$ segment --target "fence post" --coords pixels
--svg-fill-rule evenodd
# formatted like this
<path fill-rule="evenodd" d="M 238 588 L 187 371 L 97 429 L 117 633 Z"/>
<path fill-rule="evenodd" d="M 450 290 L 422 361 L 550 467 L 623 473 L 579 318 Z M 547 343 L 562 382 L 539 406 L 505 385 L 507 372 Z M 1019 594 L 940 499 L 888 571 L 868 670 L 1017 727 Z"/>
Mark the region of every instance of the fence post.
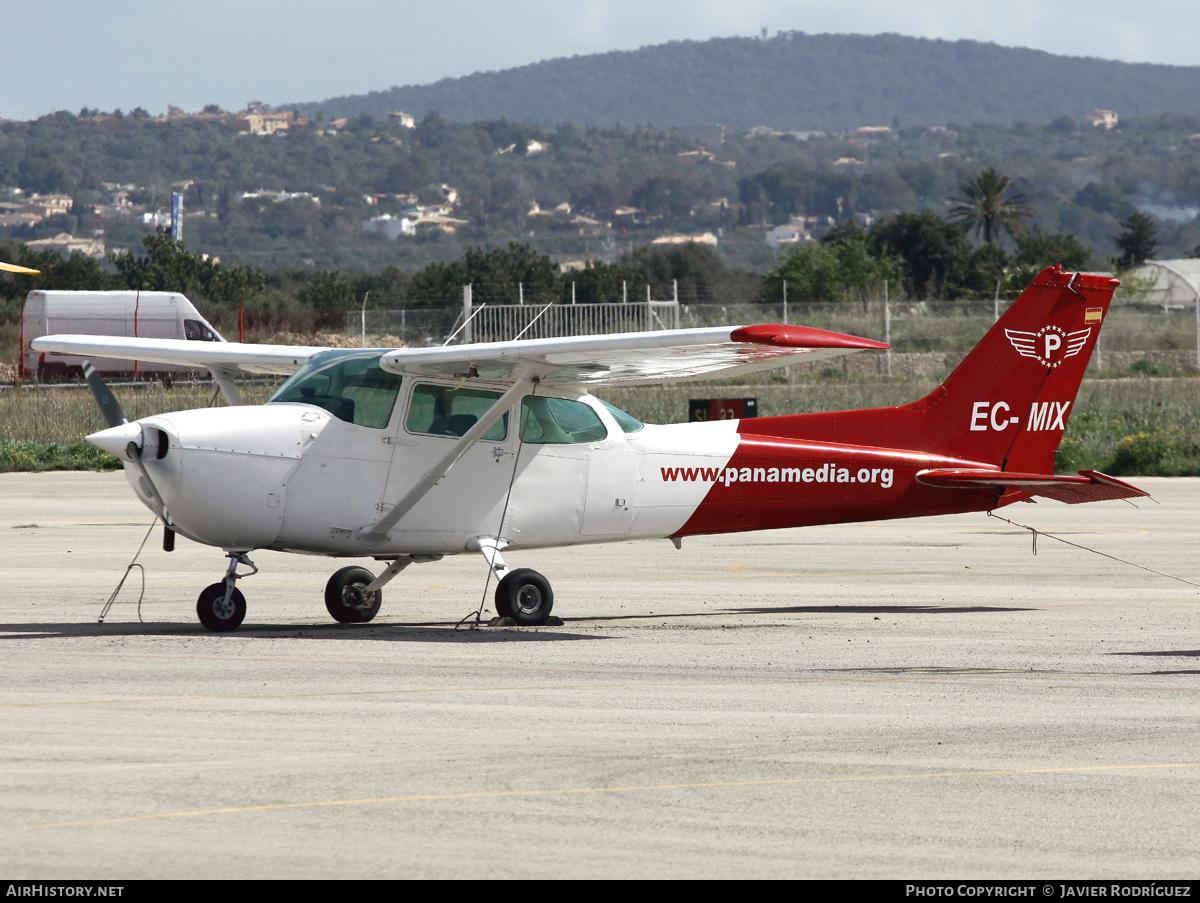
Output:
<path fill-rule="evenodd" d="M 788 309 L 787 286 L 786 280 L 782 280 L 783 317 L 782 321 L 784 325 L 788 325 Z"/>
<path fill-rule="evenodd" d="M 241 297 L 239 311 L 239 342 L 244 343 L 244 312 L 245 290 L 244 286 L 241 293 Z"/>
<path fill-rule="evenodd" d="M 518 284 L 519 294 L 519 304 L 524 305 L 523 294 L 523 283 L 519 282 Z"/>
<path fill-rule="evenodd" d="M 21 301 L 20 338 L 20 351 L 18 363 L 18 387 L 22 380 L 26 378 L 25 361 L 25 356 L 26 352 L 24 334 L 24 311 L 26 300 L 26 293 L 22 292 Z"/>
<path fill-rule="evenodd" d="M 472 343 L 472 328 L 470 320 L 472 313 L 472 284 L 463 285 L 463 305 L 464 327 L 464 335 L 463 340 L 466 345 Z"/>
<path fill-rule="evenodd" d="M 572 280 L 571 285 L 571 301 L 572 305 L 576 304 L 576 284 L 574 280 Z"/>
<path fill-rule="evenodd" d="M 622 303 L 626 304 L 628 303 L 627 292 L 627 285 L 626 280 L 622 280 Z M 1200 298 L 1197 299 L 1200 301 Z"/>
<path fill-rule="evenodd" d="M 364 295 L 361 312 L 361 346 L 366 349 L 365 330 L 365 308 L 370 294 L 369 289 Z"/>
<path fill-rule="evenodd" d="M 888 288 L 888 282 L 885 278 L 884 285 L 884 315 L 885 341 L 889 346 L 886 352 L 886 373 L 890 376 L 892 372 L 890 327 L 890 306 Z"/>

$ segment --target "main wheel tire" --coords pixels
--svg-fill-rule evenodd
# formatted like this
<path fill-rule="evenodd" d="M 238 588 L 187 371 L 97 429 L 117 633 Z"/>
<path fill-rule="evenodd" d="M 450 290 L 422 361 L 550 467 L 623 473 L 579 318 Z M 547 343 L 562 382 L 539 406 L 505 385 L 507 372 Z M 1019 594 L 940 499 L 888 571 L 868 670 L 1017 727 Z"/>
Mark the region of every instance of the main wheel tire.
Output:
<path fill-rule="evenodd" d="M 365 568 L 353 566 L 341 569 L 333 574 L 327 583 L 324 596 L 326 608 L 335 621 L 342 623 L 363 623 L 371 621 L 378 612 L 382 601 L 382 591 L 377 589 L 365 603 L 361 590 L 375 580 L 375 575 Z"/>
<path fill-rule="evenodd" d="M 211 632 L 228 632 L 234 630 L 243 622 L 247 609 L 245 597 L 238 589 L 234 588 L 227 605 L 225 601 L 226 582 L 222 581 L 208 586 L 200 594 L 197 604 L 197 615 L 202 625 Z"/>
<path fill-rule="evenodd" d="M 549 616 L 553 606 L 553 592 L 547 579 L 535 570 L 525 568 L 512 571 L 499 582 L 495 596 L 495 606 L 498 617 L 510 617 L 520 626 L 535 626 L 544 624 Z"/>

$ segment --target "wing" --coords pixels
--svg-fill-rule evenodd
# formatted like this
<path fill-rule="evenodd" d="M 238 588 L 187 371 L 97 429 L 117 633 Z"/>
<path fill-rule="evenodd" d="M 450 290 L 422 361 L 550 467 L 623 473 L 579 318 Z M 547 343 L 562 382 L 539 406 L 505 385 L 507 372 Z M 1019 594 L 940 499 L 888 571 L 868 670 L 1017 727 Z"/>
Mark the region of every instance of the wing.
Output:
<path fill-rule="evenodd" d="M 84 335 L 52 335 L 36 338 L 30 343 L 33 350 L 50 354 L 121 359 L 202 367 L 215 371 L 290 375 L 314 354 L 329 349 L 320 347 L 256 344 Z"/>
<path fill-rule="evenodd" d="M 884 350 L 891 347 L 881 342 L 808 327 L 773 324 L 554 338 L 391 351 L 383 355 L 380 366 L 389 371 L 436 375 L 475 374 L 485 379 L 509 382 L 528 367 L 533 367 L 543 383 L 589 386 L 644 383 L 734 376 L 782 366 L 802 360 L 817 360 L 860 350 Z"/>
<path fill-rule="evenodd" d="M 1033 332 L 1005 329 L 1005 333 L 1013 346 L 1021 356 L 1037 358 L 1036 343 L 1037 334 Z"/>

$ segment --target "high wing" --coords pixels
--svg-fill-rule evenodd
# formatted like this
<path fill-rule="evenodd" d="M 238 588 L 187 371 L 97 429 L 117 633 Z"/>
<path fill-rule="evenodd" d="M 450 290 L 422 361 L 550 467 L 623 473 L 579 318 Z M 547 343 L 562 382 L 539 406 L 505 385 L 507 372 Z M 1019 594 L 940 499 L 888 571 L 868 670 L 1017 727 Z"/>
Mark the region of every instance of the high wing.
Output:
<path fill-rule="evenodd" d="M 388 371 L 448 375 L 472 373 L 486 379 L 510 382 L 531 366 L 544 384 L 595 386 L 617 384 L 626 385 L 740 375 L 786 365 L 800 355 L 811 361 L 860 350 L 884 350 L 891 347 L 881 342 L 808 327 L 774 324 L 540 339 L 391 351 L 382 357 L 381 366 Z"/>
<path fill-rule="evenodd" d="M 87 335 L 51 335 L 34 339 L 31 343 L 33 350 L 46 353 L 131 360 L 205 367 L 213 371 L 291 375 L 314 354 L 329 349 L 322 347 L 235 343 Z"/>
<path fill-rule="evenodd" d="M 794 361 L 797 354 L 811 361 L 855 351 L 888 349 L 886 343 L 813 328 L 778 324 L 539 339 L 415 349 L 384 350 L 380 365 L 387 371 L 443 375 L 466 374 L 509 383 L 531 367 L 544 384 L 594 385 L 640 383 L 733 376 L 781 366 Z M 71 335 L 55 335 L 35 339 L 31 345 L 37 352 L 115 358 L 206 367 L 216 375 L 240 372 L 290 375 L 315 353 L 330 349 L 319 347 L 203 342 L 180 340 Z"/>

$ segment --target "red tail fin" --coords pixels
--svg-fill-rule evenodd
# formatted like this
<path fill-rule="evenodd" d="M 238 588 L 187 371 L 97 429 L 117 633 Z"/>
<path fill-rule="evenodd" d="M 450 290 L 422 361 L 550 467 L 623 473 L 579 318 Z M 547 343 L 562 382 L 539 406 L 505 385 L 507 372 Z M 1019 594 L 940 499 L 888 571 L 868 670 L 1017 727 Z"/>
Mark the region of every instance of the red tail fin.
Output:
<path fill-rule="evenodd" d="M 924 407 L 927 426 L 927 443 L 931 451 L 1000 465 L 1003 470 L 1033 473 L 1053 473 L 1055 456 L 1118 280 L 1103 276 L 1063 272 L 1060 267 L 1043 270 L 937 391 L 910 407 Z"/>
<path fill-rule="evenodd" d="M 1037 277 L 939 388 L 919 401 L 897 407 L 768 418 L 743 423 L 744 432 L 924 451 L 999 466 L 1004 470 L 1033 474 L 1053 474 L 1055 456 L 1118 280 L 1104 276 L 1064 272 L 1059 268 L 1046 268 Z"/>

